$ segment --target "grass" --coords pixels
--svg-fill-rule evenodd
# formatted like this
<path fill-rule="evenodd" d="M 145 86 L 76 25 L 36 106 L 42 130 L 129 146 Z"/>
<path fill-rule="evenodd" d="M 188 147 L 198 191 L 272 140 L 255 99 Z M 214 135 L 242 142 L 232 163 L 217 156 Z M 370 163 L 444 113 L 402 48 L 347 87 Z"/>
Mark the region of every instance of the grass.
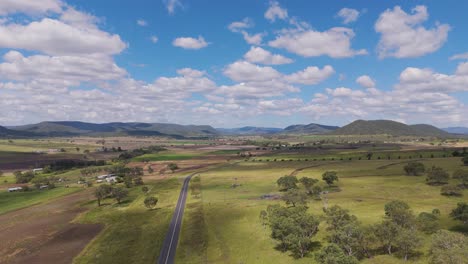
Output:
<path fill-rule="evenodd" d="M 132 161 L 142 162 L 143 161 L 171 161 L 184 160 L 188 160 L 193 158 L 198 155 L 194 154 L 182 153 L 156 153 L 154 154 L 147 154 L 133 158 Z"/>
<path fill-rule="evenodd" d="M 176 256 L 180 263 L 191 259 L 204 261 L 187 262 L 191 263 L 315 263 L 312 255 L 302 259 L 295 259 L 289 255 L 275 250 L 275 242 L 270 237 L 269 230 L 262 227 L 259 218 L 259 213 L 271 204 L 285 204 L 281 201 L 261 200 L 260 195 L 278 193 L 275 182 L 277 178 L 290 173 L 298 168 L 311 167 L 298 172 L 298 177 L 306 176 L 321 179 L 321 174 L 327 170 L 337 170 L 340 178 L 338 185 L 342 191 L 328 194 L 329 206 L 337 204 L 349 210 L 358 217 L 363 224 L 372 224 L 383 220 L 384 204 L 394 199 L 399 199 L 407 202 L 416 214 L 424 211 L 429 213 L 435 208 L 439 208 L 442 214 L 440 220 L 441 228 L 468 232 L 468 230 L 461 228 L 461 224 L 449 218 L 448 214 L 461 201 L 468 201 L 468 190 L 464 191 L 464 197 L 447 197 L 440 195 L 440 187 L 425 185 L 425 176 L 403 176 L 403 164 L 392 160 L 353 161 L 281 162 L 244 162 L 202 173 L 201 179 L 202 191 L 201 202 L 192 200 L 187 207 L 190 212 L 184 220 L 184 228 L 181 235 L 181 243 Z M 435 158 L 421 160 L 428 167 L 435 165 L 440 166 L 451 172 L 461 167 L 460 158 Z M 428 263 L 427 252 L 430 242 L 429 236 L 426 235 L 421 258 L 408 261 L 411 263 Z M 323 201 L 310 201 L 309 206 L 310 212 L 316 215 L 323 215 Z M 396 257 L 380 256 L 373 260 L 368 260 L 364 263 L 400 263 Z M 324 243 L 326 236 L 324 222 L 314 240 Z M 195 222 L 203 230 L 196 234 L 190 231 Z M 231 188 L 232 183 L 243 184 L 239 187 Z M 196 248 L 202 248 L 202 252 L 194 250 Z"/>
<path fill-rule="evenodd" d="M 17 192 L 9 193 L 5 191 L 0 192 L 0 214 L 27 207 L 37 204 L 48 202 L 56 198 L 82 190 L 82 188 L 64 188 L 60 187 L 50 190 L 37 190 L 25 192 Z"/>
<path fill-rule="evenodd" d="M 77 219 L 77 222 L 86 223 L 99 223 L 104 225 L 105 229 L 83 250 L 79 256 L 75 258 L 74 263 L 154 263 L 159 255 L 161 246 L 165 237 L 177 200 L 181 184 L 178 179 L 173 178 L 168 180 L 164 180 L 146 185 L 151 189 L 149 195 L 156 196 L 160 199 L 155 210 L 150 210 L 145 207 L 143 202 L 146 196 L 141 190 L 141 186 L 132 188 L 129 197 L 119 205 L 113 199 L 107 199 L 103 201 L 103 206 L 97 207 L 95 200 L 87 205 L 91 210 Z"/>

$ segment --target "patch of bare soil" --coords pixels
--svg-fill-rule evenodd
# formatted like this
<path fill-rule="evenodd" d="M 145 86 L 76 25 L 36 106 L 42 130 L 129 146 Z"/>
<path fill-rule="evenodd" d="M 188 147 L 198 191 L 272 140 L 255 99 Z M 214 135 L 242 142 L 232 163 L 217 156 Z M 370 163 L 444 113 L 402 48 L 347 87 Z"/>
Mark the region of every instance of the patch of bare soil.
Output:
<path fill-rule="evenodd" d="M 96 225 L 74 224 L 70 222 L 80 213 L 86 211 L 79 207 L 79 203 L 93 199 L 90 191 L 86 190 L 59 198 L 47 203 L 34 206 L 11 212 L 6 214 L 0 215 L 0 241 L 2 246 L 0 248 L 0 263 L 70 263 L 71 261 L 102 228 Z"/>

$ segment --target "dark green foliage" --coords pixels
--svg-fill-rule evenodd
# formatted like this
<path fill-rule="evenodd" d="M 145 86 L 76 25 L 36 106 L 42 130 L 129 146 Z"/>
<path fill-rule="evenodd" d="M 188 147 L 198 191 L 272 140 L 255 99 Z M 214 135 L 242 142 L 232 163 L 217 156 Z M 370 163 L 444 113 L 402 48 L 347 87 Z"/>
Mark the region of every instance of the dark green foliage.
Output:
<path fill-rule="evenodd" d="M 284 177 L 280 177 L 277 181 L 277 183 L 280 189 L 280 191 L 286 191 L 291 189 L 295 189 L 297 188 L 298 178 L 297 180 L 296 176 L 282 176 Z"/>
<path fill-rule="evenodd" d="M 277 248 L 283 251 L 290 250 L 295 257 L 304 257 L 312 248 L 312 243 L 311 239 L 318 231 L 319 221 L 312 215 L 307 213 L 307 209 L 304 207 L 290 207 L 288 208 L 275 205 L 273 206 L 269 206 L 267 210 L 268 213 L 269 225 L 271 229 L 271 237 L 279 242 Z"/>
<path fill-rule="evenodd" d="M 426 180 L 427 184 L 432 185 L 438 185 L 447 184 L 450 178 L 448 173 L 443 169 L 439 167 L 433 167 L 427 172 L 427 176 Z"/>
<path fill-rule="evenodd" d="M 445 230 L 439 230 L 438 232 L 432 235 L 431 248 L 430 246 L 431 264 L 464 264 L 468 263 L 468 238 L 462 234 Z"/>
<path fill-rule="evenodd" d="M 415 218 L 408 204 L 402 201 L 398 200 L 394 200 L 384 205 L 386 206 L 384 208 L 385 212 L 385 215 L 389 220 L 402 227 L 407 228 L 413 227 Z"/>
<path fill-rule="evenodd" d="M 441 188 L 441 194 L 447 196 L 462 196 L 462 188 L 454 185 L 446 185 Z"/>
<path fill-rule="evenodd" d="M 146 186 L 143 186 L 142 188 L 142 192 L 146 194 L 148 194 L 149 190 L 150 189 Z"/>
<path fill-rule="evenodd" d="M 15 180 L 16 178 L 16 183 L 27 183 L 31 181 L 34 177 L 35 175 L 32 171 L 28 171 L 24 173 L 23 173 L 20 171 L 16 171 L 15 173 L 14 171 Z"/>
<path fill-rule="evenodd" d="M 439 224 L 439 219 L 436 214 L 432 213 L 423 212 L 418 215 L 416 222 L 418 229 L 422 231 L 423 232 L 430 234 L 435 232 L 440 229 Z"/>
<path fill-rule="evenodd" d="M 178 165 L 174 163 L 170 163 L 168 166 L 168 167 L 172 172 L 173 173 L 178 169 L 179 169 Z"/>
<path fill-rule="evenodd" d="M 406 175 L 413 176 L 418 176 L 423 175 L 425 171 L 425 165 L 419 162 L 411 162 L 404 166 L 404 170 L 406 174 Z"/>
<path fill-rule="evenodd" d="M 316 179 L 311 178 L 307 177 L 302 177 L 299 181 L 304 187 L 306 190 L 308 195 L 313 195 L 313 188 L 316 183 L 318 183 L 318 180 Z"/>
<path fill-rule="evenodd" d="M 347 224 L 358 221 L 357 220 L 357 218 L 353 215 L 349 215 L 349 210 L 341 208 L 340 206 L 336 205 L 335 205 L 325 210 L 324 210 L 326 217 L 325 217 L 327 225 L 328 225 L 327 230 L 331 231 L 335 231 L 339 229 L 341 227 L 346 225 Z"/>
<path fill-rule="evenodd" d="M 451 211 L 450 215 L 453 219 L 461 221 L 465 224 L 468 224 L 468 204 L 464 202 L 460 202 L 462 203 L 458 203 L 456 208 Z"/>
<path fill-rule="evenodd" d="M 286 202 L 287 205 L 291 205 L 294 207 L 297 205 L 306 205 L 307 203 L 307 194 L 297 189 L 290 189 L 282 196 L 282 200 Z"/>
<path fill-rule="evenodd" d="M 463 164 L 466 166 L 468 166 L 468 155 L 465 155 L 462 159 Z"/>
<path fill-rule="evenodd" d="M 146 197 L 144 201 L 145 208 L 146 206 L 148 209 L 152 209 L 156 206 L 158 202 L 158 198 L 157 197 L 149 196 L 151 197 Z"/>
<path fill-rule="evenodd" d="M 356 258 L 351 256 L 347 256 L 339 246 L 335 244 L 331 243 L 323 248 L 317 253 L 315 255 L 315 259 L 317 263 L 324 264 L 355 264 L 359 263 L 357 259 Z"/>
<path fill-rule="evenodd" d="M 407 261 L 409 257 L 410 256 L 414 254 L 417 248 L 418 249 L 422 244 L 422 239 L 421 237 L 415 229 L 412 229 L 402 228 L 398 234 L 397 239 L 397 243 L 399 251 L 399 254 L 403 256 L 404 260 Z"/>
<path fill-rule="evenodd" d="M 327 171 L 322 175 L 322 179 L 330 186 L 333 185 L 334 182 L 339 180 L 337 174 L 337 172 L 333 171 Z"/>
<path fill-rule="evenodd" d="M 94 192 L 94 196 L 96 197 L 98 202 L 98 206 L 102 205 L 101 204 L 101 200 L 106 198 L 110 196 L 112 193 L 113 188 L 109 185 L 105 184 L 102 184 L 96 188 Z"/>
<path fill-rule="evenodd" d="M 125 189 L 121 187 L 117 187 L 112 189 L 112 197 L 120 204 L 121 201 L 128 196 L 128 190 Z"/>
<path fill-rule="evenodd" d="M 390 255 L 393 253 L 393 249 L 397 247 L 398 247 L 398 237 L 399 233 L 402 228 L 398 225 L 395 223 L 391 221 L 384 221 L 381 223 L 376 225 L 375 228 L 375 234 L 377 238 L 377 239 L 383 246 L 388 254 Z"/>

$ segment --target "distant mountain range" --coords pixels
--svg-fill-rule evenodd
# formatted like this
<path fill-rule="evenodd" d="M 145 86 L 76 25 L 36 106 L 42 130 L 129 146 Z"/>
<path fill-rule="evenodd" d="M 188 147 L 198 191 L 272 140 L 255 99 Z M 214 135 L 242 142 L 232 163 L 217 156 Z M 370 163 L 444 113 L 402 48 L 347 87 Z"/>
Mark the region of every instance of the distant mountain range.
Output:
<path fill-rule="evenodd" d="M 109 123 L 99 124 L 71 121 L 65 121 L 61 122 L 43 122 L 36 124 L 12 127 L 8 127 L 8 131 L 25 132 L 38 136 L 123 136 L 166 136 L 175 138 L 198 137 L 205 137 L 219 134 L 215 129 L 210 126 L 181 125 L 175 124 L 153 123 Z"/>
<path fill-rule="evenodd" d="M 373 120 L 369 121 L 361 120 L 357 120 L 343 127 L 321 125 L 315 123 L 304 125 L 292 125 L 285 128 L 259 127 L 250 126 L 238 128 L 216 128 L 206 125 L 184 125 L 160 123 L 141 123 L 137 122 L 127 123 L 118 123 L 120 122 L 98 124 L 74 121 L 40 122 L 42 123 L 21 126 L 3 127 L 0 126 L 0 137 L 6 138 L 11 137 L 49 137 L 72 136 L 163 136 L 175 138 L 203 138 L 224 135 L 266 135 L 311 134 L 350 135 L 371 135 L 384 134 L 396 136 L 447 137 L 454 135 L 449 133 L 468 134 L 468 128 L 447 128 L 448 132 L 427 124 L 410 125 L 388 120 Z"/>
<path fill-rule="evenodd" d="M 456 134 L 461 134 L 468 135 L 468 127 L 447 127 L 449 128 L 445 128 L 441 129 L 449 133 Z"/>
<path fill-rule="evenodd" d="M 372 135 L 385 134 L 395 136 L 422 136 L 443 137 L 447 137 L 451 134 L 434 126 L 423 124 L 411 125 L 407 125 L 399 122 L 387 120 L 374 120 L 368 121 L 362 120 L 358 120 L 351 123 L 332 132 L 332 134 L 339 135 Z"/>

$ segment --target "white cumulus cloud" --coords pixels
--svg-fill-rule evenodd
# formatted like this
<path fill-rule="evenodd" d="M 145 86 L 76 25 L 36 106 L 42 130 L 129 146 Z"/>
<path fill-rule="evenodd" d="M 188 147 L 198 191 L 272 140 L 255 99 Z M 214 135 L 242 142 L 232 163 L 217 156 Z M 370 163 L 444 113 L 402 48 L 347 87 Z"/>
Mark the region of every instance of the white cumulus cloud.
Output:
<path fill-rule="evenodd" d="M 186 49 L 200 49 L 208 46 L 210 44 L 209 43 L 205 41 L 205 39 L 201 36 L 197 37 L 199 38 L 185 37 L 180 37 L 175 39 L 172 44 L 177 47 L 183 48 Z"/>

